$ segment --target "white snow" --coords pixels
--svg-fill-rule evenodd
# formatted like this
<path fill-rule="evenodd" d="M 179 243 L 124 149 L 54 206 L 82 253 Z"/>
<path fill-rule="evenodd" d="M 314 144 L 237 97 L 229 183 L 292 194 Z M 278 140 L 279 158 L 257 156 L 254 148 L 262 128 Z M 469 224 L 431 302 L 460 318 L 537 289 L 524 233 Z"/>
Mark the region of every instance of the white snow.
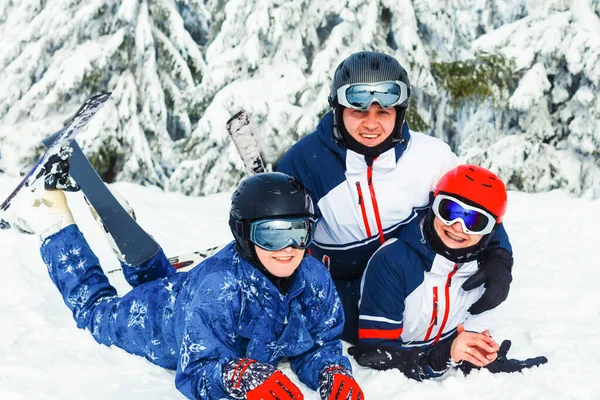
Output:
<path fill-rule="evenodd" d="M 600 366 L 600 348 L 597 337 L 600 326 L 600 258 L 597 245 L 600 201 L 571 197 L 559 190 L 547 193 L 531 194 L 510 191 L 508 212 L 505 222 L 515 253 L 514 279 L 509 299 L 497 309 L 493 334 L 498 341 L 507 338 L 514 342 L 509 355 L 520 359 L 545 354 L 550 363 L 521 374 L 493 374 L 478 372 L 465 377 L 460 373 L 452 373 L 443 380 L 420 383 L 408 380 L 396 370 L 377 372 L 354 365 L 356 378 L 362 386 L 368 399 L 422 399 L 445 398 L 480 399 L 599 399 L 600 384 L 596 376 Z M 87 331 L 79 330 L 51 281 L 39 256 L 37 238 L 0 230 L 2 274 L 0 290 L 0 399 L 19 400 L 41 399 L 140 400 L 185 398 L 174 387 L 174 372 L 163 369 L 119 349 L 98 345 Z M 185 196 L 127 183 L 113 185 L 135 208 L 140 224 L 152 234 L 170 256 L 225 243 L 231 239 L 227 224 L 229 192 L 200 198 Z M 73 193 L 69 198 L 77 220 L 107 271 L 118 268 L 117 261 L 79 195 Z M 0 198 L 4 198 L 17 183 L 16 179 L 0 175 Z M 119 273 L 111 273 L 109 278 L 122 294 L 129 289 Z M 318 399 L 318 394 L 301 385 L 307 399 Z M 287 363 L 281 367 L 297 382 Z"/>

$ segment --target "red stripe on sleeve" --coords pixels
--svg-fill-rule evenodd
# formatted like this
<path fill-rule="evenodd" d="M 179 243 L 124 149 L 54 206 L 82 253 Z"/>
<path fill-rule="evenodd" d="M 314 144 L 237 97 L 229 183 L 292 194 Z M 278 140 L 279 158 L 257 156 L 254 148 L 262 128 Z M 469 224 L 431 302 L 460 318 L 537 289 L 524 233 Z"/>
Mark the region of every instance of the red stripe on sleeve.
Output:
<path fill-rule="evenodd" d="M 359 339 L 396 339 L 400 338 L 403 328 L 390 330 L 376 329 L 359 329 Z"/>

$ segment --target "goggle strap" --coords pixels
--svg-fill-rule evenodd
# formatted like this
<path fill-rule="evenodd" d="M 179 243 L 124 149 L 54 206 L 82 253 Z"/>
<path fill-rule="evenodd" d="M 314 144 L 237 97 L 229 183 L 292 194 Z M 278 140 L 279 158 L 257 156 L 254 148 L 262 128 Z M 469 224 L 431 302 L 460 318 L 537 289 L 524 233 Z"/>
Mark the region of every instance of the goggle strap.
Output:
<path fill-rule="evenodd" d="M 246 222 L 235 220 L 235 225 L 234 227 L 236 236 L 237 236 L 245 240 L 245 239 L 249 239 L 250 235 L 250 224 Z"/>

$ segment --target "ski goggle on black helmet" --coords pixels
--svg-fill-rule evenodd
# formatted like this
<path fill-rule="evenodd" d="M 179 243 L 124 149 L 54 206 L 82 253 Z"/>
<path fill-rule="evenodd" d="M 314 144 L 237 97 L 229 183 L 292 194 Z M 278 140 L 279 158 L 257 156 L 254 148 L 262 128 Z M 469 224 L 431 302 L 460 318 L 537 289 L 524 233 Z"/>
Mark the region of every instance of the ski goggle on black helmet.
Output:
<path fill-rule="evenodd" d="M 383 53 L 375 52 L 359 52 L 351 55 L 340 63 L 334 74 L 329 100 L 330 104 L 334 107 L 338 105 L 364 111 L 368 109 L 370 105 L 376 102 L 383 108 L 397 107 L 407 108 L 410 95 L 410 85 L 406 71 L 394 57 Z"/>
<path fill-rule="evenodd" d="M 300 183 L 290 176 L 280 172 L 268 172 L 252 176 L 242 181 L 232 196 L 230 215 L 230 226 L 238 244 L 245 250 L 250 242 L 265 250 L 275 251 L 290 247 L 305 249 L 312 243 L 315 228 L 314 209 L 312 201 Z"/>
<path fill-rule="evenodd" d="M 366 111 L 375 101 L 383 108 L 390 108 L 403 103 L 408 99 L 408 89 L 406 83 L 399 81 L 386 81 L 388 82 L 366 83 L 356 83 L 344 85 L 337 90 L 337 100 L 339 105 L 355 109 L 362 111 Z"/>

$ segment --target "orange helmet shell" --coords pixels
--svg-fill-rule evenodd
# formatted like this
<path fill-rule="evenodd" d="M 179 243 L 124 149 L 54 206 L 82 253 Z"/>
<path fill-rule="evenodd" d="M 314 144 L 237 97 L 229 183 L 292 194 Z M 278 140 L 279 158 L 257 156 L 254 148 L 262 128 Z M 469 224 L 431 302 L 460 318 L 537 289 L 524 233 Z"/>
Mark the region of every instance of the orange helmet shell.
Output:
<path fill-rule="evenodd" d="M 458 199 L 482 208 L 494 215 L 497 223 L 501 223 L 505 214 L 507 203 L 507 195 L 506 188 L 504 184 L 497 175 L 486 169 L 478 166 L 466 164 L 456 167 L 445 174 L 438 183 L 434 191 L 434 197 L 441 193 L 456 196 Z"/>

